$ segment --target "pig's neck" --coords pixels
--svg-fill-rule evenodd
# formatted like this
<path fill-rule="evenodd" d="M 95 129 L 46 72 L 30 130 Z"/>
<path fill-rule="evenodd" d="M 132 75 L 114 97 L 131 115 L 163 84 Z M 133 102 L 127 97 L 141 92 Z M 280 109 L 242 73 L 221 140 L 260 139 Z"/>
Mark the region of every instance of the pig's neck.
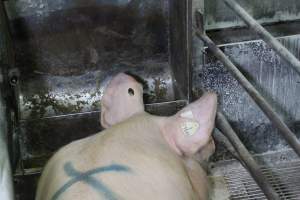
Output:
<path fill-rule="evenodd" d="M 165 117 L 155 116 L 148 113 L 144 111 L 142 111 L 134 114 L 130 117 L 134 122 L 136 118 L 142 119 L 141 118 L 152 121 L 154 121 L 154 124 L 151 125 L 158 126 L 160 134 L 164 137 L 163 138 L 169 147 L 177 154 L 181 156 L 183 155 L 183 153 L 177 145 L 175 141 L 176 141 L 175 138 L 176 133 L 178 132 L 176 122 L 177 124 L 176 116 L 169 117 Z M 149 116 L 145 118 L 143 116 Z"/>
<path fill-rule="evenodd" d="M 183 153 L 177 145 L 174 136 L 174 132 L 176 132 L 176 127 L 174 123 L 175 119 L 174 121 L 175 117 L 173 116 L 171 117 L 160 117 L 160 119 L 158 121 L 159 126 L 162 134 L 165 140 L 171 149 L 177 153 L 178 155 L 183 156 Z"/>

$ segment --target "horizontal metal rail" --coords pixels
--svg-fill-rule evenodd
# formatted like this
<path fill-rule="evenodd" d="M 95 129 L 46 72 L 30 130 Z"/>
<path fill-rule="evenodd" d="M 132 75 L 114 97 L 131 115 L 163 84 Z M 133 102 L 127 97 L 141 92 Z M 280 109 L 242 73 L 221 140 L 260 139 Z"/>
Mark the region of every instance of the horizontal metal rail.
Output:
<path fill-rule="evenodd" d="M 239 160 L 247 169 L 250 173 L 258 185 L 262 190 L 268 199 L 273 200 L 280 200 L 279 196 L 269 183 L 266 178 L 263 174 L 259 166 L 253 158 L 252 156 L 240 140 L 235 132 L 223 114 L 219 112 L 217 112 L 217 116 L 216 121 L 217 126 L 226 137 L 234 148 L 237 154 L 238 154 Z"/>
<path fill-rule="evenodd" d="M 201 28 L 195 34 L 204 42 L 205 42 L 209 49 L 224 65 L 231 73 L 236 79 L 239 82 L 252 98 L 265 114 L 273 124 L 273 125 L 279 129 L 283 137 L 300 157 L 300 144 L 296 136 L 287 126 L 272 108 L 268 102 L 264 98 L 246 78 L 237 68 L 226 56 L 214 43 L 205 33 L 204 34 Z M 197 16 L 202 14 L 197 12 Z"/>
<path fill-rule="evenodd" d="M 295 69 L 298 73 L 300 76 L 300 61 L 286 48 L 275 38 L 266 30 L 252 17 L 234 0 L 223 0 L 225 4 L 235 12 L 244 22 L 262 38 L 269 46 L 273 49 Z"/>

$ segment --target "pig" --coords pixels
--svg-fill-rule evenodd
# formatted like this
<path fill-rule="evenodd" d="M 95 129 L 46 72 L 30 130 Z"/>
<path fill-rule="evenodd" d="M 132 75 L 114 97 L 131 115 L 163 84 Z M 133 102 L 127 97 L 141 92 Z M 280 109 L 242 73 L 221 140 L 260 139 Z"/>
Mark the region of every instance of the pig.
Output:
<path fill-rule="evenodd" d="M 101 125 L 106 129 L 99 133 L 71 143 L 60 149 L 48 162 L 44 169 L 40 178 L 36 195 L 36 200 L 56 200 L 60 199 L 71 200 L 83 199 L 88 200 L 115 200 L 119 199 L 136 200 L 203 200 L 208 199 L 209 191 L 208 179 L 205 172 L 197 161 L 193 157 L 198 153 L 203 160 L 207 158 L 214 152 L 214 144 L 211 138 L 216 112 L 217 98 L 215 93 L 206 93 L 201 98 L 185 107 L 173 116 L 167 117 L 155 116 L 145 112 L 143 101 L 143 86 L 128 74 L 120 73 L 111 80 L 106 88 L 101 101 Z"/>

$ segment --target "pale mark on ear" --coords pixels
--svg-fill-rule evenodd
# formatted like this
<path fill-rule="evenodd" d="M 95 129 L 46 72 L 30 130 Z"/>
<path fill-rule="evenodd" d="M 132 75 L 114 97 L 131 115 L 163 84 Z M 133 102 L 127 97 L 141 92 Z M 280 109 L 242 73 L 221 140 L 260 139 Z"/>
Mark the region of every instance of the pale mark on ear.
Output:
<path fill-rule="evenodd" d="M 199 127 L 199 126 L 198 122 L 194 121 L 185 121 L 187 122 L 183 122 L 181 125 L 181 128 L 185 136 L 193 136 L 197 131 Z"/>
<path fill-rule="evenodd" d="M 194 121 L 194 116 L 191 110 L 187 110 L 189 111 L 186 111 L 180 114 L 180 117 L 186 119 L 193 120 L 191 121 L 186 121 L 182 122 L 181 127 L 182 131 L 185 136 L 193 136 L 197 131 L 199 127 L 199 126 L 198 122 Z"/>
<path fill-rule="evenodd" d="M 194 116 L 191 110 L 184 112 L 180 114 L 180 117 L 190 119 L 194 119 Z"/>

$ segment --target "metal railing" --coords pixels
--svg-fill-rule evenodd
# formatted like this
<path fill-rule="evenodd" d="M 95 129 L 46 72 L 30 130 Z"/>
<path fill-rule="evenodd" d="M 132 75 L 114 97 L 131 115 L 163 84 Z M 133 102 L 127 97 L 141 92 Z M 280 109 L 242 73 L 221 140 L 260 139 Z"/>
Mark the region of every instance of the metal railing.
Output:
<path fill-rule="evenodd" d="M 300 61 L 286 48 L 275 38 L 265 29 L 252 17 L 234 0 L 223 0 L 225 4 L 235 12 L 248 26 L 260 36 L 263 40 L 285 60 L 297 71 L 300 76 Z"/>
<path fill-rule="evenodd" d="M 8 30 L 8 19 L 5 11 L 4 2 L 0 0 L 0 74 L 1 78 L 0 83 L 0 199 L 7 200 L 13 200 L 14 198 L 12 179 L 12 172 L 10 160 L 8 150 L 8 139 L 10 128 L 9 122 L 10 118 L 8 108 L 6 97 L 8 92 L 7 90 L 8 80 L 8 66 L 13 68 L 14 64 L 14 54 L 10 34 Z"/>
<path fill-rule="evenodd" d="M 202 40 L 215 57 L 219 59 L 223 64 L 242 86 L 273 124 L 280 132 L 284 138 L 297 154 L 300 157 L 300 144 L 296 136 L 288 127 L 273 109 L 269 103 L 265 99 L 247 79 L 229 59 L 205 33 L 204 24 L 204 19 L 201 11 L 196 11 L 196 16 L 195 16 L 197 28 L 196 31 L 196 36 Z M 222 113 L 218 112 L 216 121 L 217 126 L 230 142 L 237 154 L 239 161 L 245 166 L 264 193 L 268 199 L 280 199 L 279 196 L 271 185 L 264 176 L 259 166 L 252 156 L 246 148 L 230 125 L 226 118 Z M 240 16 L 249 27 L 253 30 L 270 46 L 283 58 L 300 74 L 300 61 L 274 37 L 267 31 L 254 19 L 234 0 L 223 0 L 227 6 L 231 8 L 234 12 Z"/>

